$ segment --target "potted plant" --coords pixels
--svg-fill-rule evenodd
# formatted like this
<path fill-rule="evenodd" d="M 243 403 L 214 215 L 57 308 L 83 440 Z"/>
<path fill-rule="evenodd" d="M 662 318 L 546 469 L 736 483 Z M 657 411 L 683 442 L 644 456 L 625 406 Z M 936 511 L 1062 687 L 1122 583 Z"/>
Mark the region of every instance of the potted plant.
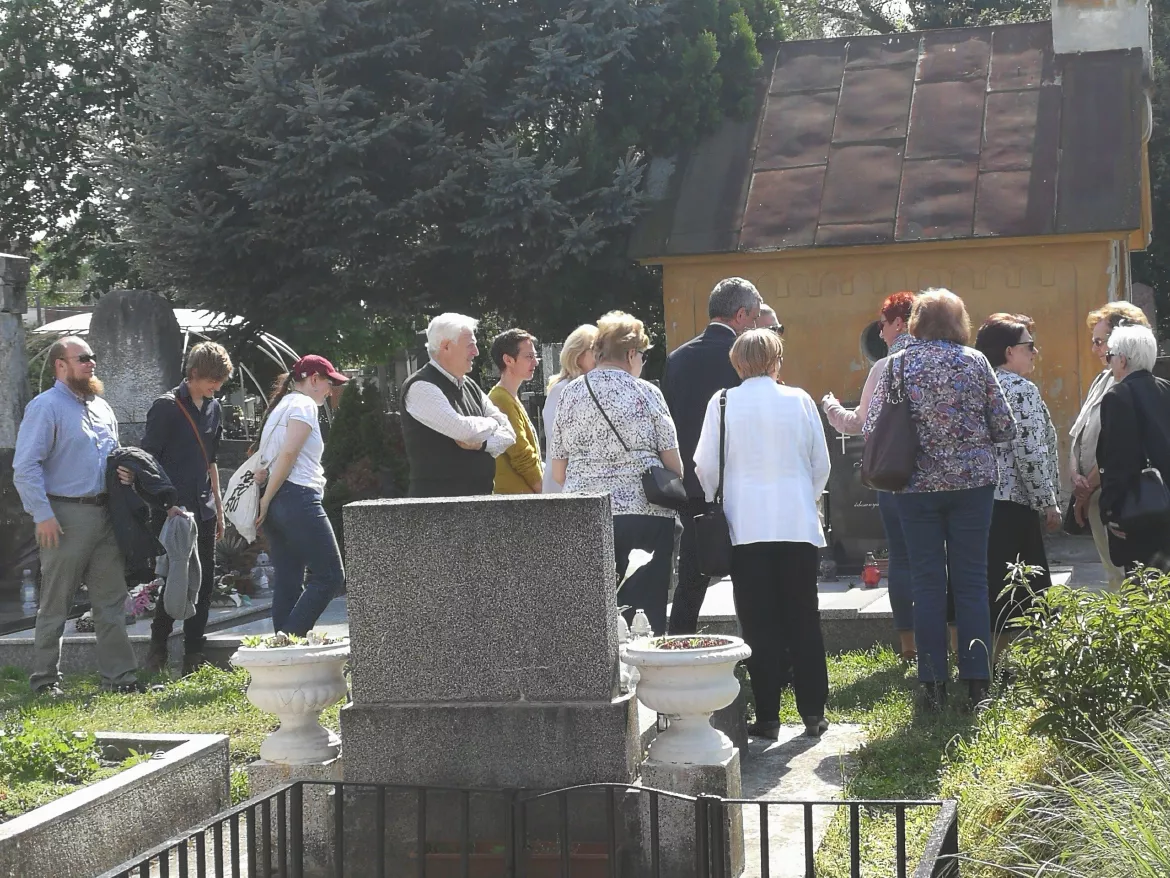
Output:
<path fill-rule="evenodd" d="M 888 579 L 889 557 L 889 553 L 888 548 L 874 550 L 873 554 L 875 563 L 882 577 Z"/>
<path fill-rule="evenodd" d="M 685 635 L 653 638 L 626 644 L 622 650 L 623 661 L 638 668 L 641 676 L 636 689 L 637 698 L 650 709 L 671 716 L 669 728 L 656 737 L 649 748 L 649 758 L 659 762 L 679 764 L 719 764 L 730 756 L 734 746 L 727 736 L 710 725 L 711 715 L 734 701 L 741 688 L 734 672 L 736 664 L 750 656 L 751 651 L 741 638 L 721 635 Z"/>
<path fill-rule="evenodd" d="M 262 711 L 276 715 L 281 721 L 279 728 L 268 736 L 261 746 L 261 759 L 282 764 L 313 764 L 331 760 L 340 753 L 340 738 L 319 723 L 320 712 L 343 698 L 348 690 L 343 670 L 350 654 L 349 638 L 336 639 L 312 630 L 305 639 L 281 633 L 265 637 L 246 637 L 230 662 L 248 671 L 251 679 L 245 694 L 250 702 Z"/>

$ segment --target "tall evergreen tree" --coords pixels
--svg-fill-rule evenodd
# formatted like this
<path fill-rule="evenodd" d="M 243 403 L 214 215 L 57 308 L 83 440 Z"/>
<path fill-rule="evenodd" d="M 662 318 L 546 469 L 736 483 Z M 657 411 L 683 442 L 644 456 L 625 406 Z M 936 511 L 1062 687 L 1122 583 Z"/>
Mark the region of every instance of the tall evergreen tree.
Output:
<path fill-rule="evenodd" d="M 131 114 L 137 90 L 134 70 L 157 51 L 155 29 L 160 0 L 12 0 L 0 5 L 0 206 L 0 245 L 27 255 L 38 241 L 39 277 L 51 284 L 79 279 L 84 265 L 86 279 L 99 289 L 126 278 L 126 267 L 109 214 L 96 195 L 96 144 L 124 135 L 118 125 Z"/>
<path fill-rule="evenodd" d="M 621 240 L 642 207 L 643 163 L 648 154 L 678 150 L 713 128 L 725 112 L 743 112 L 759 55 L 751 22 L 739 0 L 518 0 L 505 4 L 475 0 L 180 0 L 169 6 L 163 27 L 169 56 L 144 71 L 136 137 L 110 156 L 117 187 L 125 194 L 125 224 L 148 280 L 202 306 L 229 309 L 263 325 L 292 312 L 303 320 L 334 307 L 404 314 L 442 305 L 522 315 L 550 291 L 582 286 L 580 264 L 597 261 L 589 276 L 644 283 L 620 255 Z M 777 2 L 748 0 L 772 35 L 780 28 Z"/>

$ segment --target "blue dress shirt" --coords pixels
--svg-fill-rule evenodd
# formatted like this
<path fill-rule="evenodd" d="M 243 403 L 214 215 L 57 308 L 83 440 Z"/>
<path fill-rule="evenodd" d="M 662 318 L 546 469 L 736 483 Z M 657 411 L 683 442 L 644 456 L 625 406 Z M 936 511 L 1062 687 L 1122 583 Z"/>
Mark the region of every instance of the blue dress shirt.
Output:
<path fill-rule="evenodd" d="M 105 492 L 107 457 L 118 445 L 118 422 L 112 409 L 102 398 L 94 397 L 83 401 L 64 383 L 58 380 L 53 387 L 37 396 L 26 408 L 18 434 L 13 464 L 15 485 L 25 509 L 38 524 L 54 517 L 47 495 L 74 497 L 96 496 Z"/>

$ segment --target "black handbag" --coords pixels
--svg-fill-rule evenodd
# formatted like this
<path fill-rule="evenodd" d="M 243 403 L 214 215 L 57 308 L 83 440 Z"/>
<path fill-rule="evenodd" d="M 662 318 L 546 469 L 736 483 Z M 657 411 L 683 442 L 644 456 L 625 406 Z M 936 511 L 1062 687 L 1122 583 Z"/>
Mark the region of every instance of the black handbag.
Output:
<path fill-rule="evenodd" d="M 1074 510 L 1076 499 L 1075 495 L 1069 499 L 1063 518 L 1062 529 L 1067 535 L 1080 536 L 1092 532 L 1086 516 L 1086 521 L 1083 525 L 1077 522 Z"/>
<path fill-rule="evenodd" d="M 1155 467 L 1146 467 L 1123 495 L 1117 511 L 1117 526 L 1124 533 L 1137 533 L 1153 528 L 1164 526 L 1170 517 L 1170 493 L 1165 484 L 1161 473 Z"/>
<path fill-rule="evenodd" d="M 885 398 L 873 429 L 867 438 L 863 450 L 861 476 L 863 484 L 876 490 L 891 492 L 903 490 L 909 482 L 917 462 L 918 442 L 905 381 L 905 359 L 903 353 L 890 358 L 887 365 Z M 895 385 L 894 360 L 899 362 L 898 381 Z"/>
<path fill-rule="evenodd" d="M 688 498 L 681 478 L 671 471 L 660 465 L 651 465 L 642 473 L 641 480 L 645 496 L 650 503 L 680 512 L 688 506 Z M 586 374 L 584 378 L 585 384 L 596 406 L 626 452 L 631 450 L 608 416 L 597 397 Z"/>
<path fill-rule="evenodd" d="M 725 389 L 720 395 L 719 478 L 714 500 L 707 512 L 694 518 L 695 536 L 698 567 L 702 574 L 713 577 L 725 577 L 731 573 L 732 543 L 729 526 L 723 505 L 723 497 L 725 462 L 725 428 L 727 393 Z"/>

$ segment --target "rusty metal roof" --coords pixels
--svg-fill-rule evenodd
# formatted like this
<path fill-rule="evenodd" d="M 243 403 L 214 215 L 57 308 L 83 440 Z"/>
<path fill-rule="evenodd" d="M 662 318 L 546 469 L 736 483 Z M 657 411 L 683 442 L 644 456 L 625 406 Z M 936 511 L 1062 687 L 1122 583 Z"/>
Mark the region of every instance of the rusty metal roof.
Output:
<path fill-rule="evenodd" d="M 784 43 L 770 60 L 772 76 L 761 78 L 754 118 L 727 124 L 675 164 L 670 181 L 633 236 L 630 254 L 637 258 L 846 245 L 1133 230 L 1141 226 L 1141 135 L 1145 114 L 1140 50 L 1058 56 L 1053 53 L 1050 21 L 989 27 Z"/>

